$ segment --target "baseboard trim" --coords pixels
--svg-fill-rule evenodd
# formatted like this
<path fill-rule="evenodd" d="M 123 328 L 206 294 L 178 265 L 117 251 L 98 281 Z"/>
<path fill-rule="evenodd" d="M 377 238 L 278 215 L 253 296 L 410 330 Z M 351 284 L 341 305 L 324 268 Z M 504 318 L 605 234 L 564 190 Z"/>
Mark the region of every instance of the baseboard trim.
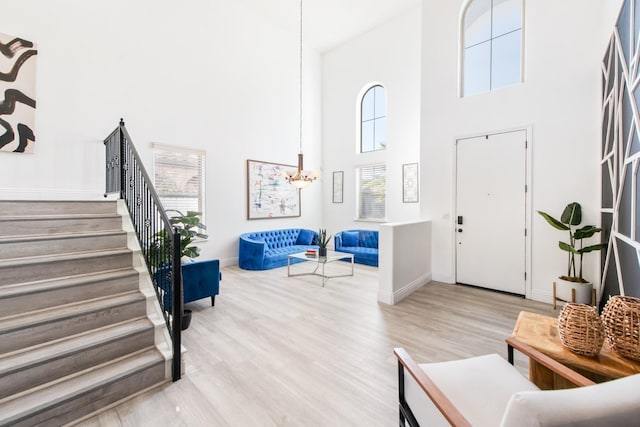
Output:
<path fill-rule="evenodd" d="M 455 283 L 455 277 L 449 275 L 436 273 L 432 273 L 432 280 L 438 282 L 442 283 L 451 284 Z"/>
<path fill-rule="evenodd" d="M 408 283 L 399 289 L 391 293 L 387 292 L 378 292 L 378 301 L 390 305 L 394 305 L 402 300 L 407 297 L 414 292 L 419 289 L 427 283 L 431 281 L 432 273 L 427 273 Z"/>

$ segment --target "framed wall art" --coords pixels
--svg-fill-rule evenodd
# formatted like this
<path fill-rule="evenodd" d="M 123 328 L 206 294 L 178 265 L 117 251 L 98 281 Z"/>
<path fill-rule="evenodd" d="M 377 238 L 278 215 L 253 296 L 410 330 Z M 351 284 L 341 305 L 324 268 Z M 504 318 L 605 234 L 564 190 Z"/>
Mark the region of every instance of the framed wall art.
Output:
<path fill-rule="evenodd" d="M 333 171 L 333 190 L 332 203 L 343 203 L 343 183 L 344 171 Z"/>
<path fill-rule="evenodd" d="M 418 185 L 418 163 L 413 163 L 409 164 L 403 164 L 403 203 L 414 203 L 418 202 L 419 198 Z"/>
<path fill-rule="evenodd" d="M 0 84 L 0 151 L 23 153 L 34 153 L 35 131 L 36 86 L 36 60 L 38 52 L 36 45 L 32 42 L 17 37 L 0 34 Z"/>
<path fill-rule="evenodd" d="M 247 220 L 294 217 L 301 217 L 300 190 L 286 181 L 282 174 L 283 170 L 296 169 L 296 166 L 251 160 L 247 160 Z"/>

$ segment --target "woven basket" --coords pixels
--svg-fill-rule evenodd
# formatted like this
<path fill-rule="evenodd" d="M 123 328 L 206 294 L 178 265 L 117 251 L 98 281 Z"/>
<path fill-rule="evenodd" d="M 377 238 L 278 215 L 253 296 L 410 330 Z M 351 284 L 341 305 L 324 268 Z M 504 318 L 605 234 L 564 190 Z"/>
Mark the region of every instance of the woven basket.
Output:
<path fill-rule="evenodd" d="M 640 361 L 640 298 L 624 296 L 614 296 L 609 299 L 604 308 L 602 316 L 605 328 L 605 333 L 607 341 L 611 348 L 621 356 Z"/>
<path fill-rule="evenodd" d="M 579 354 L 591 357 L 598 355 L 604 342 L 604 327 L 602 321 L 595 308 L 586 304 L 568 303 L 563 308 L 558 319 L 558 329 L 560 338 L 563 345 L 573 352 Z"/>

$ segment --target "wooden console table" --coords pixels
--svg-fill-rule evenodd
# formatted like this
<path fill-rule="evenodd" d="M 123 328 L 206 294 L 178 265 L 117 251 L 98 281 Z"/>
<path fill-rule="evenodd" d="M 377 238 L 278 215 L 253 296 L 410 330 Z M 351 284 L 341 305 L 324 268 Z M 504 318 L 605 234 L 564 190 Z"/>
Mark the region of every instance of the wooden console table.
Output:
<path fill-rule="evenodd" d="M 557 361 L 567 366 L 595 382 L 602 382 L 635 374 L 640 372 L 640 363 L 620 356 L 608 347 L 607 343 L 605 342 L 599 355 L 593 358 L 575 354 L 563 346 L 560 340 L 557 325 L 557 318 L 545 316 L 539 314 L 522 311 L 519 315 L 513 331 L 513 337 Z M 541 389 L 555 389 L 572 387 L 572 385 L 545 367 L 530 359 L 529 368 L 530 380 Z M 508 349 L 510 362 L 513 360 L 513 347 L 509 344 Z"/>

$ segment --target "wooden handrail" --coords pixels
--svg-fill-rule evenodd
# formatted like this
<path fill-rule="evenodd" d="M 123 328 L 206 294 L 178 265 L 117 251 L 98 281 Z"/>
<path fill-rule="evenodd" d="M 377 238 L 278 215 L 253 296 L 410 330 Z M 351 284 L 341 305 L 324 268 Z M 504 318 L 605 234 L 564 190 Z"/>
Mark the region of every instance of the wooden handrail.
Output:
<path fill-rule="evenodd" d="M 516 349 L 525 355 L 532 359 L 564 378 L 568 381 L 577 386 L 583 386 L 594 385 L 595 383 L 572 369 L 564 365 L 514 337 L 509 337 L 504 340 L 508 345 Z"/>
<path fill-rule="evenodd" d="M 394 353 L 399 361 L 409 373 L 420 387 L 428 396 L 442 414 L 453 427 L 471 427 L 470 423 L 464 416 L 426 374 L 403 348 L 394 348 Z"/>

